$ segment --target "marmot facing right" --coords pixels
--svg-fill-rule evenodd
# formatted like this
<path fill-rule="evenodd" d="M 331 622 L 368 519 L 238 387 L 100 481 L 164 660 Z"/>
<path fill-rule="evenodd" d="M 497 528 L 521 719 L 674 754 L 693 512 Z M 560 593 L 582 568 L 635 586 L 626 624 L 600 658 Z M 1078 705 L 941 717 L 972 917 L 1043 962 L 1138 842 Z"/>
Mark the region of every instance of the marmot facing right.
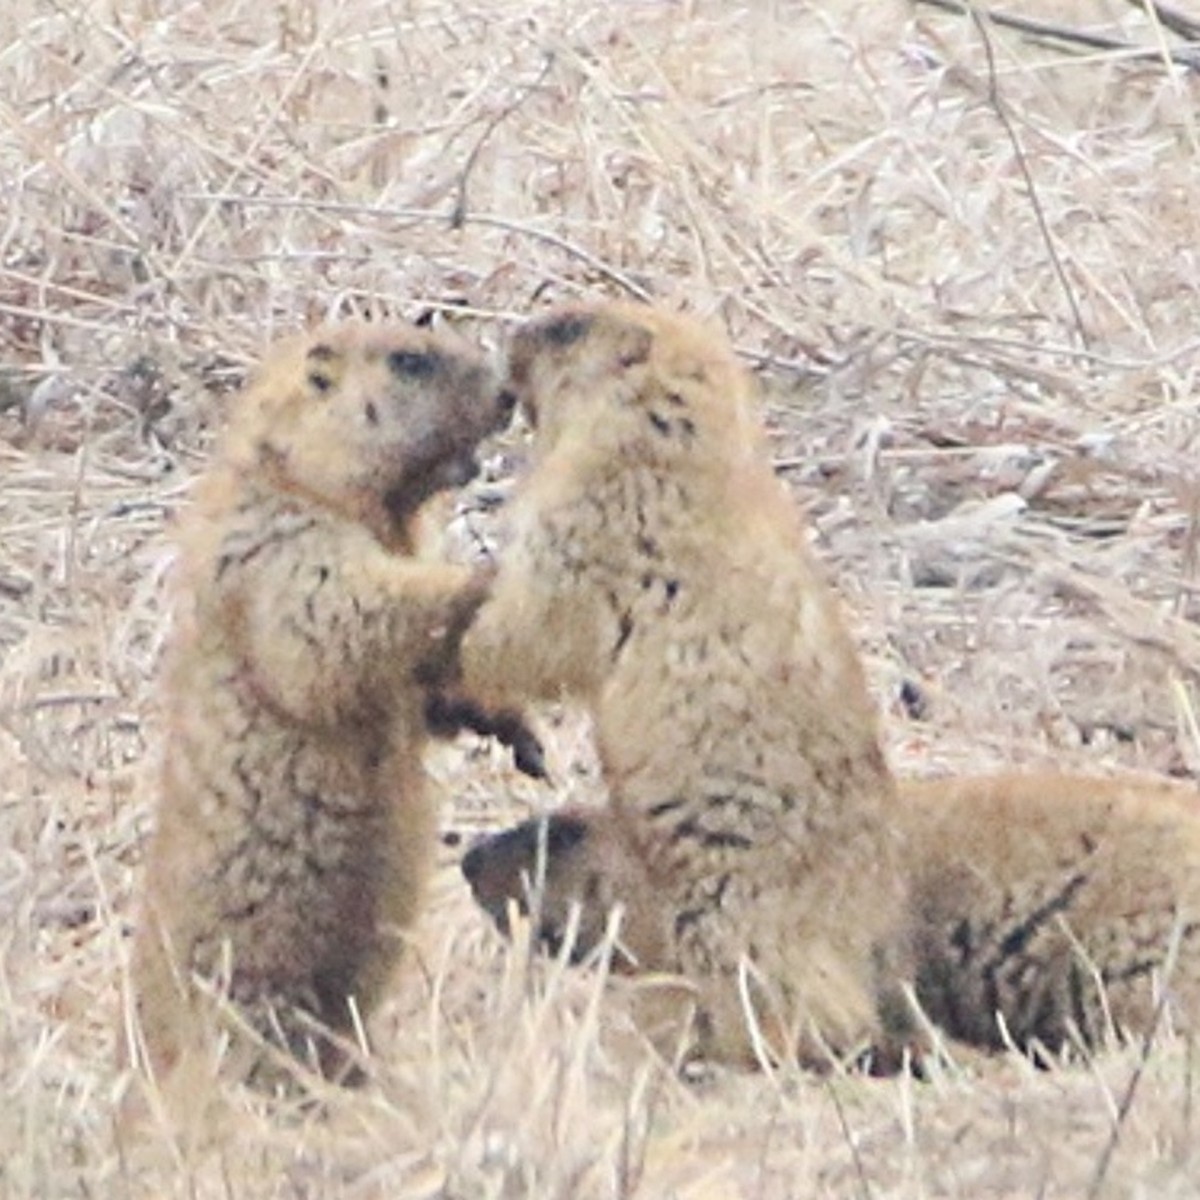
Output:
<path fill-rule="evenodd" d="M 509 380 L 535 430 L 532 470 L 514 500 L 511 538 L 491 593 L 462 643 L 464 687 L 494 708 L 568 695 L 592 709 L 603 772 L 623 841 L 644 865 L 663 915 L 664 969 L 683 975 L 696 993 L 702 1048 L 710 1054 L 744 1060 L 764 1052 L 821 1066 L 870 1044 L 890 1057 L 909 1038 L 903 881 L 893 782 L 883 759 L 864 678 L 834 597 L 809 551 L 803 524 L 767 456 L 748 378 L 720 334 L 693 320 L 630 304 L 571 307 L 525 326 L 512 340 Z"/>
<path fill-rule="evenodd" d="M 1193 789 L 1141 778 L 1103 779 L 1041 773 L 899 781 L 917 955 L 916 996 L 926 1015 L 951 1037 L 992 1050 L 1008 1045 L 1056 1052 L 1073 1041 L 1092 1048 L 1122 1036 L 1143 1036 L 1153 1028 L 1161 997 L 1177 1029 L 1194 1031 L 1200 1021 L 1200 795 Z M 669 965 L 670 920 L 651 877 L 611 812 L 568 808 L 488 837 L 467 853 L 462 866 L 478 902 L 506 932 L 510 904 L 534 916 L 538 938 L 554 952 L 573 932 L 572 955 L 580 959 L 601 940 L 612 908 L 623 908 L 615 966 L 623 970 L 653 973 Z"/>
<path fill-rule="evenodd" d="M 346 323 L 317 329 L 277 348 L 235 404 L 229 429 L 181 524 L 177 622 L 165 686 L 167 726 L 157 827 L 147 853 L 144 903 L 135 943 L 132 979 L 141 1041 L 133 1042 L 160 1078 L 218 1045 L 221 1026 L 204 990 L 224 991 L 267 1042 L 308 1057 L 331 1074 L 341 1070 L 340 1038 L 352 1038 L 379 997 L 415 914 L 433 852 L 435 817 L 420 765 L 431 685 L 454 680 L 457 639 L 486 592 L 487 577 L 465 567 L 414 558 L 411 526 L 426 498 L 473 475 L 476 443 L 507 420 L 513 403 L 475 349 L 450 336 L 397 324 Z M 235 1039 L 234 1071 L 274 1075 L 250 1039 Z"/>

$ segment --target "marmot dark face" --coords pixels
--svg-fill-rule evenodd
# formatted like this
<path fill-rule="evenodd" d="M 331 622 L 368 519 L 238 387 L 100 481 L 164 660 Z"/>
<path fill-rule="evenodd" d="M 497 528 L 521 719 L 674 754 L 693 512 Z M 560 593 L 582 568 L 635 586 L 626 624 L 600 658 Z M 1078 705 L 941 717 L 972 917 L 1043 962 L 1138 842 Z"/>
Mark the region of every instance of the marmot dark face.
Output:
<path fill-rule="evenodd" d="M 513 336 L 508 357 L 508 383 L 530 425 L 537 431 L 539 444 L 554 441 L 563 420 L 578 407 L 579 401 L 588 402 L 597 388 L 606 388 L 649 359 L 654 338 L 651 330 L 634 316 L 628 317 L 581 304 L 560 310 L 526 324 Z"/>
<path fill-rule="evenodd" d="M 510 935 L 510 905 L 533 922 L 535 940 L 556 957 L 567 946 L 571 963 L 582 962 L 606 940 L 615 909 L 621 913 L 610 967 L 620 973 L 666 968 L 667 943 L 644 867 L 619 839 L 610 814 L 601 810 L 567 810 L 532 819 L 475 842 L 460 865 L 476 900 L 504 935 Z"/>
<path fill-rule="evenodd" d="M 276 396 L 250 417 L 256 426 L 251 435 L 253 452 L 262 465 L 311 498 L 371 519 L 401 525 L 436 491 L 463 485 L 476 473 L 475 449 L 479 441 L 508 423 L 517 398 L 502 385 L 480 351 L 452 335 L 397 323 L 354 322 L 327 325 L 305 336 L 305 353 L 274 357 L 264 368 L 260 378 L 277 382 Z"/>
<path fill-rule="evenodd" d="M 551 816 L 531 819 L 501 833 L 478 840 L 462 859 L 461 868 L 475 899 L 505 935 L 509 933 L 509 905 L 514 903 L 524 916 L 536 907 L 538 941 L 556 953 L 561 946 L 569 918 L 570 896 L 563 894 L 573 852 L 581 848 L 589 833 L 585 821 L 575 816 Z M 573 958 L 583 957 L 592 947 L 577 940 L 573 948 Z"/>
<path fill-rule="evenodd" d="M 580 304 L 566 307 L 525 324 L 513 337 L 508 350 L 507 382 L 536 434 L 536 449 L 544 456 L 565 437 L 602 446 L 619 459 L 653 462 L 735 463 L 757 437 L 751 387 L 724 342 L 703 325 L 641 304 Z"/>

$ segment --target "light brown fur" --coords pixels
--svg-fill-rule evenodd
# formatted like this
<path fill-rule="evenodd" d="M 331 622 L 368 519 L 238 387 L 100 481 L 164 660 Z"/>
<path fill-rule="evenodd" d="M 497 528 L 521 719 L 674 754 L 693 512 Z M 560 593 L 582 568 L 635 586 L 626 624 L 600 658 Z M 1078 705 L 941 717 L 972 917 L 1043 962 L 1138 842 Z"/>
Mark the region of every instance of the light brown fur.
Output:
<path fill-rule="evenodd" d="M 1193 1032 L 1200 1017 L 1200 796 L 1194 790 L 1142 778 L 1094 779 L 1045 773 L 899 782 L 917 957 L 916 996 L 926 1015 L 951 1037 L 992 1050 L 1008 1045 L 1056 1052 L 1068 1043 L 1097 1047 L 1117 1038 L 1151 1032 L 1161 995 L 1176 1028 Z M 575 809 L 525 823 L 480 842 L 464 859 L 464 870 L 481 905 L 506 929 L 510 904 L 534 913 L 538 935 L 556 950 L 573 929 L 572 953 L 579 959 L 598 944 L 612 906 L 623 908 L 617 966 L 644 973 L 669 967 L 669 921 L 652 874 L 628 845 L 618 819 L 608 811 Z"/>
<path fill-rule="evenodd" d="M 470 477 L 476 443 L 506 419 L 512 404 L 476 351 L 450 337 L 400 325 L 351 322 L 319 329 L 278 347 L 236 403 L 229 430 L 180 527 L 176 630 L 165 682 L 166 734 L 157 825 L 146 859 L 144 899 L 134 947 L 135 1051 L 158 1079 L 216 1045 L 213 1006 L 202 999 L 205 987 L 226 993 L 263 1038 L 333 1073 L 343 1068 L 336 1038 L 354 1035 L 353 1007 L 365 1018 L 378 999 L 416 913 L 435 840 L 434 814 L 421 769 L 427 687 L 453 675 L 458 636 L 486 591 L 486 579 L 468 568 L 412 558 L 412 520 L 428 495 Z M 233 1072 L 275 1077 L 251 1039 L 237 1039 Z"/>
<path fill-rule="evenodd" d="M 720 334 L 695 321 L 643 307 L 612 304 L 569 309 L 525 326 L 512 341 L 509 381 L 535 428 L 533 466 L 514 503 L 511 540 L 489 598 L 462 644 L 466 689 L 494 706 L 570 697 L 593 711 L 604 776 L 624 843 L 649 874 L 665 923 L 661 931 L 662 966 L 687 978 L 698 998 L 703 1049 L 722 1058 L 746 1059 L 761 1051 L 824 1065 L 867 1044 L 894 1049 L 907 1035 L 900 986 L 907 977 L 903 931 L 896 926 L 903 899 L 893 785 L 878 744 L 875 715 L 837 604 L 811 554 L 793 502 L 770 468 L 749 380 Z"/>

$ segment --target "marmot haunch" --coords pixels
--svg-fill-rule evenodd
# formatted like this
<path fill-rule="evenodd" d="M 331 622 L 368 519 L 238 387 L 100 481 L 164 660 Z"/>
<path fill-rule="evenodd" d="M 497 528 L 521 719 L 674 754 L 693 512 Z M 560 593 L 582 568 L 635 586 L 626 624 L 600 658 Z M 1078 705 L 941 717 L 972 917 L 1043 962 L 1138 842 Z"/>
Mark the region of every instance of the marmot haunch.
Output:
<path fill-rule="evenodd" d="M 389 323 L 350 322 L 325 326 L 277 347 L 236 403 L 229 429 L 180 527 L 177 621 L 165 682 L 166 733 L 157 824 L 146 858 L 145 894 L 131 965 L 137 1028 L 131 1050 L 160 1079 L 213 1038 L 221 1024 L 202 994 L 206 987 L 228 995 L 274 1052 L 240 1038 L 231 1072 L 270 1081 L 281 1048 L 334 1076 L 344 1072 L 339 1039 L 352 1037 L 379 997 L 418 907 L 435 842 L 435 813 L 426 795 L 420 758 L 429 719 L 444 733 L 458 720 L 486 725 L 486 711 L 463 698 L 443 703 L 434 685 L 455 683 L 457 640 L 487 591 L 487 573 L 413 557 L 413 521 L 427 497 L 471 478 L 477 442 L 508 420 L 514 402 L 477 351 L 450 335 Z M 520 724 L 502 714 L 499 724 L 520 741 Z"/>
<path fill-rule="evenodd" d="M 462 642 L 465 690 L 495 708 L 569 697 L 592 711 L 603 773 L 623 840 L 651 876 L 664 919 L 662 966 L 688 980 L 697 1000 L 700 1049 L 716 1057 L 748 1059 L 764 1052 L 821 1065 L 870 1045 L 890 1056 L 910 1037 L 902 859 L 893 782 L 883 758 L 862 672 L 834 596 L 809 551 L 803 522 L 769 461 L 748 378 L 723 336 L 696 321 L 646 307 L 613 303 L 568 308 L 523 326 L 511 343 L 509 381 L 534 429 L 532 468 L 512 503 L 511 536 L 492 590 Z"/>
<path fill-rule="evenodd" d="M 1193 789 L 1143 778 L 1105 779 L 1037 773 L 899 781 L 916 952 L 916 997 L 927 1017 L 951 1037 L 986 1049 L 1016 1048 L 1055 1054 L 1068 1044 L 1093 1048 L 1153 1030 L 1161 999 L 1176 1029 L 1194 1030 L 1200 1013 L 1200 796 Z M 670 965 L 670 913 L 660 899 L 655 879 L 609 811 L 573 809 L 534 819 L 480 841 L 465 857 L 462 866 L 478 902 L 506 932 L 510 904 L 533 913 L 539 939 L 555 953 L 573 929 L 572 956 L 581 959 L 601 941 L 611 908 L 623 908 L 616 966 L 627 971 L 654 972 Z"/>

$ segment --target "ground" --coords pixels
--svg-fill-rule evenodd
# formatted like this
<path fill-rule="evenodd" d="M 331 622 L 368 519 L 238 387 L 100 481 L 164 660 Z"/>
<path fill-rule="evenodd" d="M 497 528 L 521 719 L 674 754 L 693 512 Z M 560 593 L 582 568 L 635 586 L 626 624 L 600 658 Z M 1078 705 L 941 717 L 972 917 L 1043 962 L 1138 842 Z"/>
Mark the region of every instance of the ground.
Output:
<path fill-rule="evenodd" d="M 545 725 L 556 788 L 517 779 L 501 753 L 464 742 L 431 755 L 429 769 L 445 793 L 445 858 L 412 957 L 377 1030 L 377 1081 L 316 1111 L 278 1111 L 233 1095 L 229 1123 L 200 1144 L 117 1136 L 114 1050 L 136 872 L 154 800 L 158 655 L 168 631 L 169 526 L 221 423 L 227 395 L 273 334 L 350 310 L 440 315 L 486 343 L 541 302 L 600 293 L 651 297 L 718 318 L 762 378 L 776 457 L 853 616 L 898 771 L 925 772 L 1014 764 L 1194 775 L 1199 767 L 1195 452 L 1200 351 L 1200 73 L 1180 38 L 1142 5 L 1111 0 L 1011 0 L 1005 11 L 1051 23 L 1070 36 L 1041 37 L 908 0 L 605 2 L 598 0 L 363 0 L 138 4 L 117 0 L 9 0 L 0 59 L 0 880 L 0 1190 L 5 1196 L 354 1197 L 1192 1197 L 1199 1183 L 1192 1048 L 1162 1028 L 1150 1045 L 1038 1072 L 1016 1058 L 961 1059 L 929 1082 L 676 1072 L 651 1056 L 628 1027 L 619 987 L 506 950 L 473 910 L 453 864 L 464 839 L 563 798 L 596 797 L 585 728 L 568 718 Z M 488 479 L 465 496 L 447 544 L 473 554 L 523 447 L 518 433 L 491 451 Z M 1177 0 L 1161 16 L 1200 19 L 1194 0 Z M 1132 47 L 1082 45 L 1080 32 Z"/>

